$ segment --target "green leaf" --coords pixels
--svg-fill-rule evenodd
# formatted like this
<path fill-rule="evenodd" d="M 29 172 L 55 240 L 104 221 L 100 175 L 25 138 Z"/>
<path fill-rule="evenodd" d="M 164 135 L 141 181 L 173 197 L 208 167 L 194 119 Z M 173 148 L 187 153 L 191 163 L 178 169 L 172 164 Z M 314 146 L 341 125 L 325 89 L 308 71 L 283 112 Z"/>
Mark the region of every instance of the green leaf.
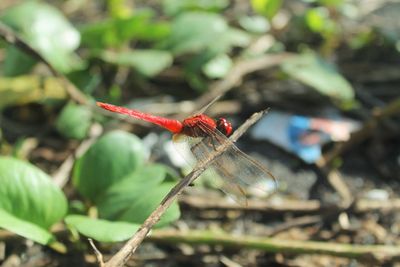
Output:
<path fill-rule="evenodd" d="M 4 76 L 16 76 L 28 73 L 36 63 L 37 61 L 30 56 L 24 53 L 20 50 L 14 46 L 8 45 L 6 50 L 5 53 L 5 57 L 3 65 L 3 72 Z"/>
<path fill-rule="evenodd" d="M 199 10 L 215 12 L 221 11 L 229 5 L 229 0 L 164 0 L 163 5 L 164 13 L 170 16 L 174 16 L 184 11 L 193 10 Z"/>
<path fill-rule="evenodd" d="M 50 232 L 35 224 L 22 219 L 18 218 L 14 216 L 8 212 L 0 209 L 0 227 L 24 237 L 44 245 L 48 244 L 54 240 L 54 236 Z"/>
<path fill-rule="evenodd" d="M 66 224 L 70 227 L 74 228 L 84 235 L 92 238 L 100 242 L 117 242 L 124 241 L 128 239 L 139 229 L 140 225 L 123 222 L 113 222 L 105 220 L 99 219 L 95 219 L 80 215 L 70 215 L 65 218 Z"/>
<path fill-rule="evenodd" d="M 261 16 L 244 16 L 240 17 L 239 22 L 239 23 L 241 27 L 242 27 L 247 31 L 257 33 L 264 33 L 269 31 L 270 29 L 270 25 L 268 21 L 265 17 Z"/>
<path fill-rule="evenodd" d="M 318 8 L 313 8 L 308 10 L 305 16 L 307 26 L 314 32 L 316 32 L 322 34 L 332 34 L 336 31 L 338 30 L 335 21 L 334 21 L 330 18 L 328 9 L 324 7 L 316 7 Z"/>
<path fill-rule="evenodd" d="M 94 144 L 87 151 L 76 163 L 74 167 L 73 179 L 73 183 L 80 193 L 95 203 L 100 200 L 105 191 L 114 184 L 122 180 L 127 175 L 143 165 L 145 157 L 145 150 L 139 138 L 132 134 L 121 131 L 114 131 L 104 135 Z"/>
<path fill-rule="evenodd" d="M 217 39 L 215 44 L 214 44 L 209 48 L 220 53 L 228 52 L 233 46 L 241 47 L 245 47 L 249 44 L 251 40 L 251 36 L 247 33 L 241 30 L 234 28 L 230 28 L 224 33 L 226 34 L 221 35 L 219 39 Z"/>
<path fill-rule="evenodd" d="M 210 50 L 217 54 L 229 52 L 233 46 L 244 46 L 248 44 L 250 40 L 250 35 L 243 31 L 229 27 L 223 16 L 217 14 L 202 12 L 185 12 L 174 19 L 171 29 L 172 33 L 163 44 L 163 47 L 171 51 L 174 55 L 179 55 L 187 53 L 198 53 L 206 50 Z"/>
<path fill-rule="evenodd" d="M 113 17 L 126 17 L 132 14 L 133 10 L 127 5 L 126 0 L 107 0 L 107 7 L 109 14 Z"/>
<path fill-rule="evenodd" d="M 91 111 L 87 106 L 77 105 L 73 103 L 68 103 L 63 109 L 57 120 L 55 125 L 57 129 L 64 137 L 69 138 L 76 139 L 80 140 L 86 138 L 91 122 L 92 115 Z"/>
<path fill-rule="evenodd" d="M 165 197 L 175 184 L 173 183 L 164 183 L 158 186 L 149 188 L 144 186 L 141 191 L 135 194 L 131 194 L 131 200 L 130 204 L 125 211 L 118 216 L 118 221 L 124 221 L 141 224 L 153 211 L 160 203 L 163 198 Z M 180 217 L 180 212 L 178 204 L 175 201 L 170 207 L 163 215 L 160 220 L 156 225 L 157 227 L 161 227 L 166 225 L 176 220 Z"/>
<path fill-rule="evenodd" d="M 133 39 L 148 41 L 160 40 L 166 37 L 170 31 L 169 24 L 164 22 L 152 22 L 153 12 L 146 10 L 135 13 L 133 16 L 126 18 L 114 18 L 85 25 L 80 29 L 82 36 L 82 42 L 83 44 L 92 48 L 101 48 L 121 46 L 126 42 Z"/>
<path fill-rule="evenodd" d="M 67 211 L 67 202 L 65 197 L 61 190 L 53 184 L 50 177 L 42 171 L 29 163 L 9 157 L 0 157 L 0 210 L 9 215 L 4 215 L 0 226 L 32 239 L 43 244 L 47 243 L 50 239 L 49 235 L 45 230 L 64 217 Z M 31 235 L 24 235 L 31 230 Z"/>
<path fill-rule="evenodd" d="M 177 17 L 172 24 L 171 34 L 169 38 L 166 42 L 166 46 L 175 54 L 181 54 L 189 52 L 194 52 L 213 46 L 216 42 L 217 39 L 227 31 L 229 27 L 223 17 L 217 14 L 201 12 L 186 12 Z"/>
<path fill-rule="evenodd" d="M 99 217 L 107 219 L 117 220 L 121 214 L 131 206 L 134 201 L 144 193 L 146 193 L 154 187 L 159 186 L 165 178 L 167 174 L 167 170 L 165 166 L 152 164 L 154 165 L 145 166 L 131 173 L 126 176 L 120 181 L 107 190 L 102 200 L 98 204 Z"/>
<path fill-rule="evenodd" d="M 105 61 L 114 64 L 132 67 L 142 74 L 146 76 L 151 77 L 155 76 L 163 70 L 167 68 L 171 65 L 173 60 L 172 55 L 168 52 L 159 50 L 155 50 L 145 49 L 141 50 L 137 49 L 138 50 L 119 52 L 105 51 L 101 54 L 101 58 Z"/>
<path fill-rule="evenodd" d="M 276 14 L 279 10 L 282 4 L 282 0 L 251 0 L 251 4 L 254 11 L 258 13 L 267 17 L 267 18 L 272 19 Z"/>
<path fill-rule="evenodd" d="M 6 157 L 0 157 L 0 208 L 12 214 L 17 217 L 36 224 L 46 229 L 62 218 L 66 214 L 67 205 L 65 197 L 61 190 L 53 184 L 50 177 L 42 171 L 29 163 L 12 158 Z"/>
<path fill-rule="evenodd" d="M 324 24 L 329 15 L 327 9 L 322 7 L 320 8 L 314 8 L 307 11 L 305 18 L 306 18 L 306 22 L 308 26 L 312 31 L 317 32 L 321 32 L 324 28 Z"/>
<path fill-rule="evenodd" d="M 102 80 L 102 75 L 98 72 L 94 72 L 90 69 L 81 69 L 83 70 L 79 70 L 72 72 L 68 73 L 67 77 L 69 81 L 70 81 L 77 86 L 76 87 L 86 94 L 92 94 L 95 90 L 100 84 Z"/>
<path fill-rule="evenodd" d="M 34 102 L 42 102 L 48 100 L 65 100 L 67 96 L 65 89 L 57 78 L 53 77 L 43 77 L 36 75 L 25 75 L 11 78 L 0 77 L 0 109 L 7 106 L 23 104 Z"/>
<path fill-rule="evenodd" d="M 312 87 L 321 93 L 335 99 L 345 101 L 354 99 L 354 90 L 348 81 L 341 75 L 337 72 L 333 65 L 330 64 L 311 52 L 308 52 L 285 61 L 281 66 L 284 72 L 293 78 L 303 83 Z"/>
<path fill-rule="evenodd" d="M 77 68 L 81 67 L 82 64 L 77 56 L 73 52 L 79 45 L 80 41 L 80 37 L 79 33 L 65 18 L 61 12 L 51 6 L 39 1 L 25 1 L 20 4 L 12 7 L 5 11 L 0 18 L 1 21 L 13 28 L 31 45 L 39 51 L 44 58 L 45 58 L 58 70 L 65 73 Z"/>
<path fill-rule="evenodd" d="M 232 61 L 228 55 L 224 54 L 223 54 L 214 58 L 208 62 L 203 67 L 203 72 L 210 78 L 221 78 L 225 76 L 229 71 L 233 65 Z"/>

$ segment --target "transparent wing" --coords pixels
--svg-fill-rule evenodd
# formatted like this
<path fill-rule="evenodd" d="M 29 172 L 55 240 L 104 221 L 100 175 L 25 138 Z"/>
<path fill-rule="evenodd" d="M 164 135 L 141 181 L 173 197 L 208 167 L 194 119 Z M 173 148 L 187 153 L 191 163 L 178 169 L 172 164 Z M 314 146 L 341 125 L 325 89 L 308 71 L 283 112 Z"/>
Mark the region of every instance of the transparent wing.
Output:
<path fill-rule="evenodd" d="M 209 170 L 221 179 L 222 183 L 221 190 L 231 197 L 237 202 L 242 205 L 247 205 L 247 195 L 251 195 L 249 191 L 251 190 L 269 194 L 276 189 L 277 185 L 275 177 L 259 163 L 244 153 L 239 149 L 224 135 L 218 131 L 209 129 L 207 125 L 200 125 L 203 131 L 208 133 L 207 137 L 195 138 L 179 135 L 179 139 L 189 143 L 193 155 L 197 161 L 204 162 L 220 145 L 229 144 L 228 149 L 223 153 L 210 165 Z"/>
<path fill-rule="evenodd" d="M 205 113 L 206 110 L 212 105 L 219 100 L 222 96 L 222 94 L 221 94 L 217 96 L 206 105 L 199 110 L 191 116 L 202 114 Z"/>

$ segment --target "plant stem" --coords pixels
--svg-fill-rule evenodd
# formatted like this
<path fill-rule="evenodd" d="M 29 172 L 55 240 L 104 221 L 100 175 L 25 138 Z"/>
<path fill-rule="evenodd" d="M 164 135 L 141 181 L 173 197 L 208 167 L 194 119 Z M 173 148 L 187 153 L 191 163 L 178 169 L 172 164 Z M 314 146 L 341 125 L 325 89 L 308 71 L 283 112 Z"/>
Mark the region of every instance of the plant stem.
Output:
<path fill-rule="evenodd" d="M 268 252 L 276 253 L 277 252 L 295 254 L 322 254 L 350 258 L 371 262 L 380 263 L 400 259 L 400 246 L 370 245 L 361 245 L 345 244 L 330 242 L 304 241 L 298 240 L 285 240 L 273 238 L 263 238 L 247 236 L 236 236 L 225 233 L 206 231 L 185 231 L 185 232 L 173 230 L 154 230 L 147 240 L 151 241 L 167 243 L 184 243 L 194 245 L 206 244 L 207 245 L 221 245 L 225 247 L 256 249 Z"/>

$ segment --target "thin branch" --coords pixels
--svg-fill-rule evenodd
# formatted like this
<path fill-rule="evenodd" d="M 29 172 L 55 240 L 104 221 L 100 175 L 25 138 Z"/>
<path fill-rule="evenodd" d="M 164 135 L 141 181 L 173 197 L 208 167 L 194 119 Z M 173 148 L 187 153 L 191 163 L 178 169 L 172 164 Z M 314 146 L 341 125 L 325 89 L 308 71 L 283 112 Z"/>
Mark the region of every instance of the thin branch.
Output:
<path fill-rule="evenodd" d="M 16 47 L 27 54 L 46 65 L 52 74 L 59 79 L 64 86 L 68 94 L 72 99 L 78 103 L 83 104 L 88 104 L 88 98 L 77 88 L 68 80 L 66 79 L 64 75 L 59 72 L 52 66 L 48 60 L 43 57 L 40 53 L 21 37 L 16 33 L 11 28 L 4 24 L 5 23 L 0 22 L 0 38 L 4 39 L 8 43 Z"/>
<path fill-rule="evenodd" d="M 208 159 L 198 164 L 191 173 L 190 173 L 184 178 L 173 188 L 171 190 L 161 202 L 160 204 L 144 222 L 142 225 L 132 238 L 106 263 L 105 267 L 112 267 L 123 266 L 133 254 L 154 225 L 159 221 L 161 217 L 181 192 L 204 172 L 211 163 L 232 145 L 230 141 L 218 147 L 214 153 L 210 154 Z M 247 129 L 264 115 L 266 111 L 262 111 L 252 115 L 229 139 L 234 143 Z"/>
<path fill-rule="evenodd" d="M 100 267 L 104 267 L 105 266 L 103 258 L 103 256 L 99 250 L 98 250 L 93 241 L 91 238 L 88 238 L 88 240 L 90 244 L 93 249 L 98 262 L 100 266 Z"/>
<path fill-rule="evenodd" d="M 337 204 L 345 209 L 346 209 L 351 206 L 354 202 L 354 197 L 352 193 L 339 171 L 335 169 L 331 170 L 328 169 L 330 168 L 325 167 L 321 167 L 320 169 L 326 176 L 330 185 L 332 186 L 339 195 L 341 198 L 341 202 Z M 317 167 L 319 167 L 318 165 L 317 163 Z"/>
<path fill-rule="evenodd" d="M 332 150 L 322 156 L 317 162 L 317 164 L 320 168 L 329 165 L 330 162 L 340 155 L 341 155 L 352 147 L 362 142 L 372 135 L 374 131 L 378 126 L 380 121 L 384 119 L 400 113 L 400 98 L 397 98 L 384 107 L 380 108 L 375 108 L 373 111 L 373 116 L 369 120 L 365 122 L 362 128 L 356 132 L 352 134 L 349 140 L 345 142 L 339 143 L 334 146 Z"/>
<path fill-rule="evenodd" d="M 90 127 L 89 132 L 89 137 L 81 143 L 75 151 L 75 152 L 68 156 L 67 158 L 61 165 L 52 175 L 53 181 L 58 187 L 63 188 L 67 183 L 76 158 L 78 158 L 85 153 L 90 146 L 96 141 L 103 131 L 102 127 L 96 123 Z"/>
<path fill-rule="evenodd" d="M 311 216 L 305 216 L 289 219 L 291 220 L 282 223 L 275 227 L 270 231 L 268 231 L 268 236 L 272 236 L 276 235 L 281 232 L 286 231 L 291 228 L 303 226 L 310 225 L 322 222 L 323 220 L 322 216 L 318 215 L 315 215 Z"/>
<path fill-rule="evenodd" d="M 325 205 L 317 200 L 299 200 L 283 199 L 278 202 L 271 200 L 264 201 L 260 199 L 256 200 L 248 199 L 248 206 L 239 206 L 236 204 L 226 200 L 225 198 L 214 198 L 210 202 L 210 198 L 206 199 L 204 197 L 184 195 L 180 199 L 180 203 L 187 205 L 193 208 L 202 209 L 230 210 L 255 211 L 261 211 L 265 214 L 282 214 L 286 213 L 303 214 L 319 214 L 328 212 L 331 213 L 338 213 L 347 209 L 341 205 L 335 204 Z M 400 198 L 394 198 L 384 201 L 380 200 L 358 199 L 354 201 L 353 205 L 348 208 L 357 213 L 362 213 L 375 211 L 378 212 L 393 212 L 400 211 Z"/>
<path fill-rule="evenodd" d="M 269 54 L 259 57 L 251 59 L 239 60 L 234 65 L 226 76 L 221 80 L 212 83 L 209 87 L 208 93 L 204 94 L 197 100 L 193 109 L 198 110 L 203 107 L 218 96 L 223 95 L 228 91 L 237 86 L 239 86 L 245 76 L 253 72 L 276 66 L 280 64 L 284 61 L 293 56 L 289 53 L 280 53 L 278 54 Z"/>
<path fill-rule="evenodd" d="M 380 265 L 383 263 L 400 259 L 400 246 L 372 245 L 360 245 L 329 242 L 303 241 L 299 240 L 286 240 L 274 238 L 268 238 L 245 236 L 233 236 L 225 233 L 205 231 L 187 231 L 185 232 L 173 230 L 155 230 L 148 238 L 149 241 L 168 243 L 183 243 L 195 245 L 199 245 L 203 244 L 210 245 L 221 245 L 225 247 L 255 249 L 273 253 L 280 252 L 291 254 L 309 254 L 330 255 L 368 261 L 370 265 L 372 263 Z"/>
<path fill-rule="evenodd" d="M 330 211 L 337 210 L 337 206 L 329 205 L 324 206 L 319 200 L 299 200 L 283 199 L 278 201 L 255 199 L 248 199 L 246 206 L 240 206 L 233 202 L 221 197 L 206 198 L 201 196 L 193 195 L 183 195 L 179 200 L 180 203 L 192 207 L 190 208 L 203 209 L 228 210 L 249 211 L 261 211 L 265 214 L 277 214 L 284 213 L 309 214 L 320 213 L 328 210 Z"/>

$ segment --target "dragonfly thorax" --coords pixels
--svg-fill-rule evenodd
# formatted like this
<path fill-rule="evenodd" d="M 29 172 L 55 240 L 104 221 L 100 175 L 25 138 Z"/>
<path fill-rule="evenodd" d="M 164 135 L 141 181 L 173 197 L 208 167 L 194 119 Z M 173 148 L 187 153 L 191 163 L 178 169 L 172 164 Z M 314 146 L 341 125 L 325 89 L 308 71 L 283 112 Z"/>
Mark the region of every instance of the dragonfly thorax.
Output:
<path fill-rule="evenodd" d="M 199 114 L 192 117 L 190 117 L 186 119 L 182 122 L 183 127 L 181 133 L 193 137 L 204 137 L 210 135 L 211 132 L 214 132 L 217 127 L 215 120 L 203 114 Z"/>
<path fill-rule="evenodd" d="M 181 133 L 193 137 L 204 137 L 209 135 L 216 130 L 219 130 L 223 135 L 229 136 L 232 131 L 232 127 L 230 123 L 225 119 L 221 118 L 216 121 L 213 119 L 203 114 L 201 114 L 185 119 L 182 123 L 183 127 Z"/>

